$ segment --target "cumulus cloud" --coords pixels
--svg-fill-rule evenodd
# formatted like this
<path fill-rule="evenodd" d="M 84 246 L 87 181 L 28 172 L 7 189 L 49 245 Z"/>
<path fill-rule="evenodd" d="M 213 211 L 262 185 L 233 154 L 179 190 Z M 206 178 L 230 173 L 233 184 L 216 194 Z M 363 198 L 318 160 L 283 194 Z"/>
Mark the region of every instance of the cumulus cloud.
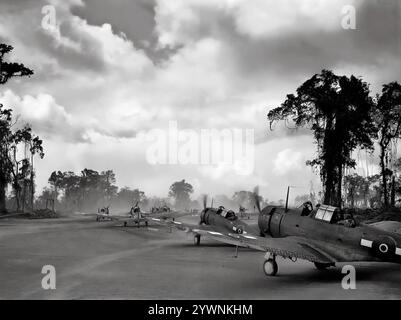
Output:
<path fill-rule="evenodd" d="M 57 138 L 64 141 L 83 142 L 87 140 L 85 137 L 85 128 L 72 115 L 68 113 L 63 106 L 58 105 L 53 97 L 48 94 L 40 94 L 34 97 L 34 96 L 27 95 L 20 97 L 10 90 L 6 90 L 3 94 L 0 94 L 0 100 L 5 108 L 11 108 L 13 111 L 15 119 L 18 119 L 17 125 L 23 125 L 27 122 L 32 126 L 33 130 L 44 138 L 49 139 L 53 139 Z"/>
<path fill-rule="evenodd" d="M 399 1 L 387 1 L 385 6 L 381 1 L 339 0 L 280 1 L 200 0 L 154 1 L 144 4 L 143 0 L 118 2 L 119 10 L 102 0 L 57 0 L 19 1 L 3 0 L 0 15 L 0 41 L 15 45 L 15 50 L 10 59 L 21 61 L 35 70 L 33 78 L 10 81 L 0 96 L 0 101 L 11 105 L 40 132 L 48 137 L 48 156 L 42 161 L 45 173 L 58 167 L 110 166 L 118 172 L 123 184 L 149 187 L 149 192 L 161 193 L 175 179 L 193 179 L 202 193 L 214 189 L 218 192 L 256 183 L 264 185 L 265 191 L 275 193 L 277 184 L 291 184 L 291 179 L 306 180 L 313 179 L 304 170 L 304 159 L 300 155 L 307 151 L 309 158 L 314 148 L 308 130 L 290 131 L 280 125 L 272 132 L 268 131 L 267 111 L 278 105 L 305 80 L 323 68 L 331 68 L 340 73 L 361 75 L 377 92 L 382 83 L 396 80 L 400 73 L 400 39 L 393 36 L 400 26 Z M 142 140 L 142 134 L 153 128 L 167 128 L 169 120 L 176 120 L 181 129 L 222 128 L 255 129 L 256 155 L 255 172 L 246 181 L 224 168 L 165 166 L 151 166 L 146 161 L 146 145 Z M 50 4 L 56 6 L 57 30 L 51 33 L 40 26 L 43 18 L 41 7 Z M 341 29 L 341 9 L 346 4 L 355 6 L 357 14 L 357 30 Z M 60 162 L 54 155 L 67 147 L 76 157 Z M 147 19 L 133 19 L 139 12 L 143 12 Z M 152 191 L 151 185 L 158 185 L 157 191 Z M 66 143 L 53 143 L 56 138 Z M 84 142 L 74 147 L 73 141 Z M 130 9 L 139 11 L 130 15 Z"/>
<path fill-rule="evenodd" d="M 278 153 L 274 161 L 274 168 L 273 172 L 278 175 L 284 175 L 292 171 L 300 170 L 304 167 L 305 163 L 304 157 L 301 152 L 295 152 L 290 149 L 284 149 Z"/>

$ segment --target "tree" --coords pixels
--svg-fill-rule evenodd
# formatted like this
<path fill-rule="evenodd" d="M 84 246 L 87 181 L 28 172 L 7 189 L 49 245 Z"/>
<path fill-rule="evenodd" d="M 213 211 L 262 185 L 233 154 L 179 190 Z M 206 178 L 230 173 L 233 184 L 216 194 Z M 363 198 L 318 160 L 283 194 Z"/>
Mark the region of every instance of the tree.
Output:
<path fill-rule="evenodd" d="M 68 208 L 75 207 L 78 209 L 81 196 L 80 187 L 80 177 L 75 174 L 75 173 L 70 171 L 61 173 L 62 172 L 58 171 L 59 177 L 59 181 L 58 188 L 63 190 L 63 204 Z"/>
<path fill-rule="evenodd" d="M 401 137 L 401 85 L 396 82 L 391 82 L 391 83 L 384 85 L 380 96 L 378 96 L 374 112 L 374 117 L 378 132 L 378 142 L 380 149 L 380 163 L 382 183 L 383 193 L 383 203 L 385 208 L 389 208 L 389 193 L 388 188 L 389 180 L 391 180 L 393 173 L 388 167 L 389 161 L 389 155 L 391 143 Z M 394 205 L 394 201 L 392 201 L 392 205 Z"/>
<path fill-rule="evenodd" d="M 118 187 L 113 184 L 116 182 L 115 173 L 111 170 L 105 170 L 107 171 L 103 171 L 100 173 L 101 183 L 101 187 L 104 193 L 104 197 L 106 202 L 110 203 L 115 196 L 116 196 Z"/>
<path fill-rule="evenodd" d="M 11 136 L 10 147 L 15 165 L 12 169 L 12 173 L 13 179 L 12 184 L 17 204 L 17 211 L 20 211 L 20 201 L 22 206 L 23 211 L 28 203 L 33 211 L 34 197 L 34 170 L 33 163 L 35 154 L 39 154 L 40 158 L 44 158 L 44 153 L 42 144 L 43 142 L 39 137 L 32 135 L 32 129 L 27 125 L 20 129 L 16 130 Z M 23 158 L 18 161 L 17 158 L 17 150 L 19 145 L 22 145 L 25 149 Z M 19 166 L 20 162 L 22 166 Z M 30 153 L 30 156 L 27 154 Z"/>
<path fill-rule="evenodd" d="M 56 200 L 57 199 L 59 194 L 59 190 L 62 186 L 64 176 L 62 172 L 60 171 L 53 171 L 50 176 L 48 180 L 49 184 L 52 186 L 53 190 L 52 195 L 52 199 Z"/>
<path fill-rule="evenodd" d="M 0 213 L 6 212 L 6 190 L 7 186 L 11 181 L 11 176 L 13 172 L 13 163 L 10 157 L 10 153 L 11 151 L 10 146 L 14 144 L 15 146 L 15 142 L 13 139 L 17 138 L 12 131 L 12 113 L 11 109 L 3 109 L 3 105 L 0 103 Z M 5 62 L 3 57 L 14 49 L 12 46 L 4 44 L 0 44 L 0 84 L 3 85 L 10 79 L 14 77 L 18 77 L 29 76 L 33 74 L 33 71 L 22 64 Z"/>
<path fill-rule="evenodd" d="M 252 208 L 256 206 L 254 193 L 250 191 L 236 191 L 232 197 L 238 206 L 241 206 L 247 208 Z M 263 202 L 263 197 L 259 195 L 258 196 L 259 200 L 259 204 Z"/>
<path fill-rule="evenodd" d="M 273 109 L 268 114 L 271 130 L 273 124 L 281 120 L 290 120 L 294 122 L 295 128 L 306 127 L 312 130 L 317 147 L 317 157 L 306 164 L 319 169 L 324 192 L 324 203 L 337 206 L 341 206 L 341 192 L 344 167 L 355 167 L 356 162 L 351 157 L 353 150 L 357 147 L 372 150 L 373 146 L 372 140 L 376 134 L 371 112 L 373 105 L 373 101 L 369 95 L 370 91 L 368 85 L 360 79 L 355 77 L 339 76 L 328 70 L 323 70 L 320 74 L 316 74 L 301 85 L 296 91 L 297 95 L 289 94 L 281 106 Z"/>
<path fill-rule="evenodd" d="M 73 172 L 67 171 L 69 172 L 53 171 L 48 180 L 52 187 L 54 195 L 56 199 L 60 191 L 64 192 L 61 200 L 62 204 L 68 209 L 74 207 L 79 210 L 94 210 L 100 206 L 110 205 L 116 196 L 118 187 L 113 184 L 116 182 L 114 171 L 110 170 L 100 172 L 86 168 L 78 176 Z"/>
<path fill-rule="evenodd" d="M 175 206 L 178 208 L 184 209 L 188 207 L 190 204 L 190 195 L 194 192 L 192 184 L 187 183 L 184 178 L 183 180 L 176 182 L 175 182 L 170 186 L 169 193 L 169 197 L 171 197 L 175 199 Z"/>
<path fill-rule="evenodd" d="M 126 207 L 135 205 L 136 203 L 140 204 L 144 202 L 146 202 L 147 199 L 144 192 L 138 189 L 133 190 L 128 187 L 124 187 L 119 190 L 119 191 L 117 195 L 117 202 L 122 206 Z"/>
<path fill-rule="evenodd" d="M 345 196 L 346 202 L 351 208 L 355 207 L 356 201 L 363 200 L 366 205 L 366 198 L 369 187 L 368 180 L 361 176 L 357 174 L 351 174 L 353 175 L 348 175 L 344 177 L 344 182 Z"/>
<path fill-rule="evenodd" d="M 305 194 L 301 195 L 297 195 L 294 200 L 295 204 L 296 207 L 297 205 L 297 207 L 308 201 L 311 201 L 313 203 L 311 199 L 310 194 Z"/>

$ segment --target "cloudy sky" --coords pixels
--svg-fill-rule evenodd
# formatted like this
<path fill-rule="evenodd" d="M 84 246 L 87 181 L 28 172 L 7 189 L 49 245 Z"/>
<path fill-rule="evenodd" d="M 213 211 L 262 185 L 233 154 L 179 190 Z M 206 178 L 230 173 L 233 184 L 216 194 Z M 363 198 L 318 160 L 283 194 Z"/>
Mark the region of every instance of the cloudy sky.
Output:
<path fill-rule="evenodd" d="M 36 72 L 30 79 L 17 79 L 0 88 L 0 100 L 6 107 L 12 107 L 22 120 L 31 123 L 34 129 L 45 141 L 46 157 L 37 162 L 38 187 L 43 188 L 52 170 L 72 170 L 78 172 L 86 167 L 98 170 L 114 169 L 118 185 L 140 188 L 150 195 L 166 196 L 171 183 L 184 178 L 194 185 L 196 193 L 231 194 L 238 189 L 250 189 L 260 184 L 262 195 L 272 200 L 283 198 L 287 184 L 299 186 L 298 193 L 308 193 L 311 180 L 318 190 L 319 179 L 304 163 L 314 155 L 315 147 L 308 131 L 288 131 L 281 125 L 270 133 L 266 116 L 269 109 L 277 106 L 305 80 L 324 68 L 334 69 L 335 73 L 360 76 L 370 84 L 373 92 L 379 92 L 383 83 L 401 79 L 401 17 L 399 1 L 381 0 L 276 0 L 114 0 L 0 0 L 0 41 L 16 47 L 9 59 L 23 62 Z M 148 135 L 151 129 L 167 129 L 170 121 L 176 121 L 179 130 L 192 129 L 199 133 L 201 129 L 255 129 L 255 166 L 251 174 L 241 175 L 231 166 L 164 164 L 155 165 L 148 162 L 147 151 L 149 146 Z M 342 23 L 350 5 L 356 9 L 356 29 L 343 29 Z M 55 7 L 56 26 L 52 26 L 47 5 Z"/>

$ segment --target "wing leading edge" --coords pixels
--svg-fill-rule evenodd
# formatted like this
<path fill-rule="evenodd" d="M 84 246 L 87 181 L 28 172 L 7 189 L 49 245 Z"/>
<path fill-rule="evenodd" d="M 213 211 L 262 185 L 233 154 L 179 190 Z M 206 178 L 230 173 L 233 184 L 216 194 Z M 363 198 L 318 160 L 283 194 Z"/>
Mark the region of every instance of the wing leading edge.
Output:
<path fill-rule="evenodd" d="M 227 233 L 214 229 L 209 226 L 197 226 L 186 224 L 176 221 L 162 221 L 159 219 L 151 219 L 160 224 L 170 226 L 182 231 L 191 232 L 198 235 L 206 236 L 217 241 L 241 247 L 248 248 L 263 252 L 268 252 L 272 254 L 286 258 L 295 259 L 295 258 L 321 263 L 332 263 L 336 262 L 334 258 L 322 250 L 314 243 L 303 237 L 295 237 L 291 236 L 283 238 L 268 238 L 245 234 L 239 234 Z"/>

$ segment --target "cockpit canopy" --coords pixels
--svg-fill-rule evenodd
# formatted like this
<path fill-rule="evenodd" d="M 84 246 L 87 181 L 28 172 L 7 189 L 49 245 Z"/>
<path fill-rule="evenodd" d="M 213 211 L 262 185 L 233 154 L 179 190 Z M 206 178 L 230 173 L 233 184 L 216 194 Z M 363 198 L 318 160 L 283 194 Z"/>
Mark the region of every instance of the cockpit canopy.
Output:
<path fill-rule="evenodd" d="M 217 211 L 216 213 L 229 220 L 233 221 L 237 219 L 238 218 L 234 211 L 225 209 L 223 206 L 220 206 Z"/>
<path fill-rule="evenodd" d="M 340 211 L 339 208 L 327 205 L 320 205 L 315 215 L 315 219 L 320 220 L 322 220 L 331 223 L 335 214 L 336 213 Z"/>
<path fill-rule="evenodd" d="M 320 205 L 318 208 L 314 217 L 316 220 L 320 220 L 333 224 L 343 225 L 347 227 L 355 227 L 357 224 L 351 213 L 344 213 L 340 208 L 327 205 Z"/>

